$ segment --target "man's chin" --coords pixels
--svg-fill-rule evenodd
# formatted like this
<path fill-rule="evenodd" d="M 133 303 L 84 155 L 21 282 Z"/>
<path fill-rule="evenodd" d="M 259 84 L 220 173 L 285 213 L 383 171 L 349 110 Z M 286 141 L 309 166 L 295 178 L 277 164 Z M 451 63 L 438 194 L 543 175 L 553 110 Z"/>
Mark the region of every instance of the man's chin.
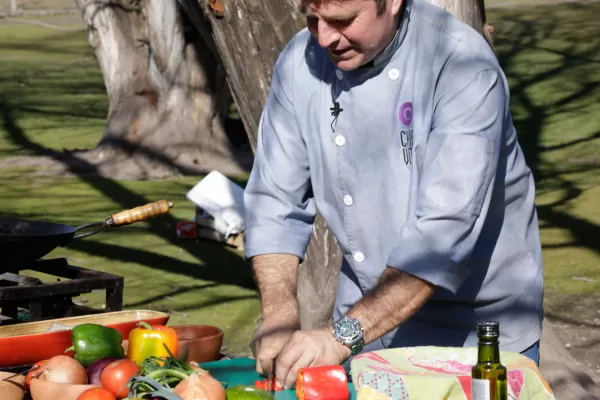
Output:
<path fill-rule="evenodd" d="M 342 58 L 330 57 L 338 69 L 348 71 L 356 69 L 361 66 L 362 57 L 355 55 L 357 56 L 346 58 Z"/>

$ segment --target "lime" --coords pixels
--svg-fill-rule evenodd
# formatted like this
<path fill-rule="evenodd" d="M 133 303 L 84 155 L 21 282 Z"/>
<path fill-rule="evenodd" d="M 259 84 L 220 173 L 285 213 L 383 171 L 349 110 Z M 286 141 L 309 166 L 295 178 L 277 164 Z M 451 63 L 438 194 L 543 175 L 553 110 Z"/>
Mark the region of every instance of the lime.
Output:
<path fill-rule="evenodd" d="M 226 391 L 227 400 L 274 400 L 274 397 L 267 391 L 248 385 L 237 385 L 229 388 Z"/>

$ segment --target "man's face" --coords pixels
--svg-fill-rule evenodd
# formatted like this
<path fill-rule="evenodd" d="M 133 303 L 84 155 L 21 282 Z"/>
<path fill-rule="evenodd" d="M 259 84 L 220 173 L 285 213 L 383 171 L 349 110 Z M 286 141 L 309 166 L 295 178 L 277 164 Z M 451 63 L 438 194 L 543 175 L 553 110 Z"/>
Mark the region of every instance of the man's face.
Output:
<path fill-rule="evenodd" d="M 386 48 L 395 35 L 398 21 L 397 17 L 403 0 L 388 0 L 385 10 L 381 15 L 377 15 L 377 7 L 374 0 L 303 0 L 303 7 L 306 13 L 308 29 L 326 51 L 338 68 L 345 70 L 352 70 L 374 59 L 380 51 Z"/>

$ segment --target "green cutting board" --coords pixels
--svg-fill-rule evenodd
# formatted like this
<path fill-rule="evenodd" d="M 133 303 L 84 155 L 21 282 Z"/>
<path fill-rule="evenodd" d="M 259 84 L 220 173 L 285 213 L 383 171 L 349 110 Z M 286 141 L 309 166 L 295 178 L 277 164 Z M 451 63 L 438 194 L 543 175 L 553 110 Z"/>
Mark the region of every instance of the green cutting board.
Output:
<path fill-rule="evenodd" d="M 256 364 L 254 359 L 248 358 L 237 358 L 210 362 L 201 364 L 200 367 L 210 372 L 213 377 L 221 382 L 226 382 L 228 387 L 240 384 L 250 385 L 254 385 L 256 380 L 262 380 L 266 377 L 259 375 L 256 371 Z M 276 391 L 275 400 L 297 400 L 294 390 L 286 390 L 282 391 Z M 353 386 L 350 382 L 348 385 L 350 393 L 350 400 L 356 400 L 356 394 Z"/>

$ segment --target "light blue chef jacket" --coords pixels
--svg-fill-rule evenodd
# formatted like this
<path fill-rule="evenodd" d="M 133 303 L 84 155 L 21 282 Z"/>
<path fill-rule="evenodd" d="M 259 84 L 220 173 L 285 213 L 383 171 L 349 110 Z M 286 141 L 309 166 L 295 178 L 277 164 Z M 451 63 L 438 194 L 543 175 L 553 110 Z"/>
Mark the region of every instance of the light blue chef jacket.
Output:
<path fill-rule="evenodd" d="M 260 123 L 255 161 L 245 193 L 246 224 L 245 251 L 246 258 L 268 253 L 290 253 L 303 259 L 311 233 L 317 207 L 338 240 L 344 255 L 334 316 L 339 319 L 368 291 L 373 288 L 387 265 L 436 284 L 435 294 L 413 317 L 367 347 L 366 351 L 389 347 L 429 345 L 442 346 L 476 346 L 476 321 L 486 319 L 499 320 L 501 349 L 521 352 L 539 340 L 543 315 L 543 271 L 533 179 L 518 142 L 509 107 L 509 87 L 493 51 L 481 35 L 443 10 L 419 0 L 409 0 L 406 5 L 395 39 L 376 59 L 373 66 L 349 71 L 338 70 L 307 29 L 301 31 L 286 45 L 275 66 L 268 98 Z M 330 110 L 336 101 L 342 110 L 335 119 Z"/>

